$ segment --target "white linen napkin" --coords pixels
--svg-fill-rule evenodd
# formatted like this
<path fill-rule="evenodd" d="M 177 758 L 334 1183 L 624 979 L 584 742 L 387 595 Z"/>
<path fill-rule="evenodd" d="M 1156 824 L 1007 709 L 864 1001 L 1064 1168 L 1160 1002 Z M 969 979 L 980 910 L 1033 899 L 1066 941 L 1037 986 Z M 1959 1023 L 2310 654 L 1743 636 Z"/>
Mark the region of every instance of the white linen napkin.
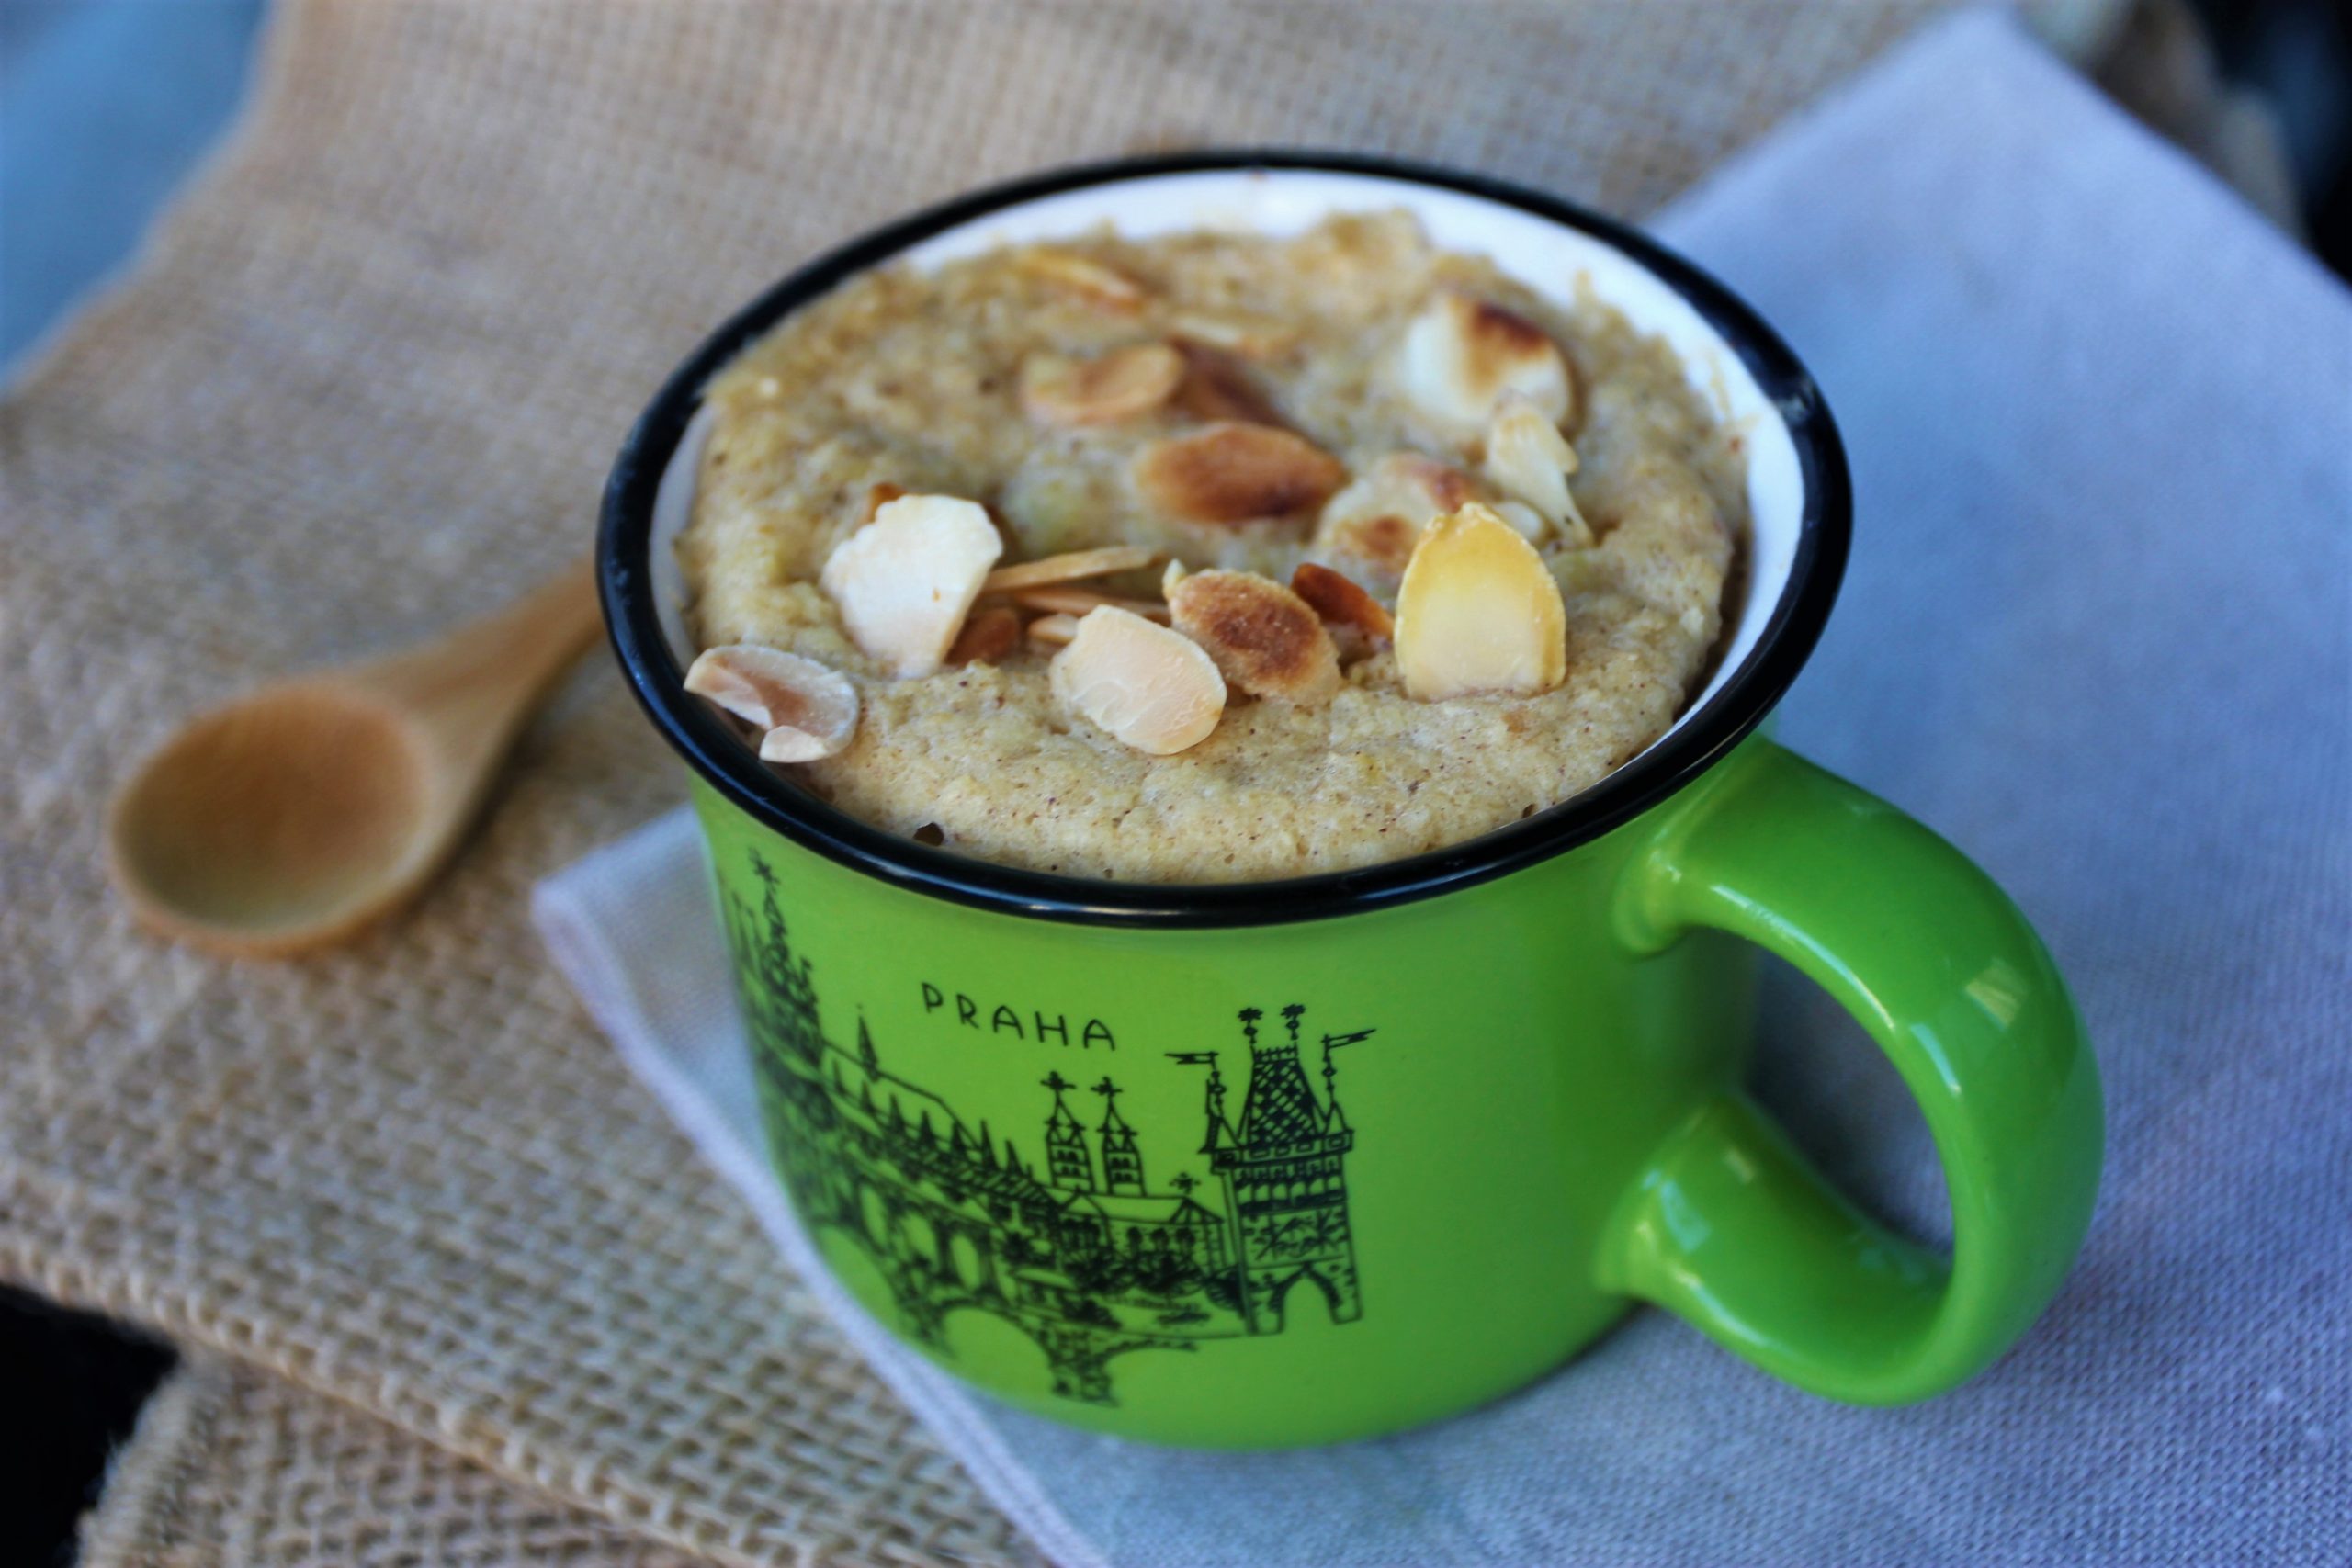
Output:
<path fill-rule="evenodd" d="M 2085 1256 L 2053 1310 L 2013 1355 L 1957 1393 L 1902 1411 L 1849 1410 L 1775 1383 L 1661 1313 L 1645 1313 L 1544 1383 L 1474 1415 L 1393 1438 L 1292 1454 L 1226 1455 L 1153 1450 L 1066 1430 L 971 1394 L 897 1345 L 826 1280 L 759 1155 L 750 1079 L 693 827 L 680 813 L 549 879 L 537 905 L 558 960 L 636 1070 L 746 1200 L 887 1380 L 1007 1512 L 1066 1568 L 1498 1563 L 2311 1562 L 2352 1555 L 2352 301 L 2312 262 L 2193 165 L 2133 126 L 1996 15 L 1941 24 L 1726 167 L 1656 226 L 1760 307 L 1820 377 L 1853 451 L 1859 509 L 1856 555 L 1832 628 L 1782 713 L 1784 739 L 1925 818 L 1978 857 L 2035 918 L 2077 991 L 2104 1066 L 2110 1144 L 2104 1200 Z M 1896 1078 L 1827 1001 L 1780 971 L 1767 991 L 1758 1089 L 1831 1171 L 1917 1233 L 1949 1228 L 1933 1151 Z"/>

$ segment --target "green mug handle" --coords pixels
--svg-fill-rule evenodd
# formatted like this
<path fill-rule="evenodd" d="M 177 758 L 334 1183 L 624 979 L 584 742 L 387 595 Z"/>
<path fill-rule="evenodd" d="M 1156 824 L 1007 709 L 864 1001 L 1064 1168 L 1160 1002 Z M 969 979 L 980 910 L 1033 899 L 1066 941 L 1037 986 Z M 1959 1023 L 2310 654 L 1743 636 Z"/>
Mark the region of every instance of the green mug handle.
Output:
<path fill-rule="evenodd" d="M 1851 1012 L 1892 1061 L 1921 1108 L 1944 1167 L 1953 1218 L 1949 1259 L 1878 1225 L 1825 1180 L 1743 1094 L 1729 1091 L 1703 1104 L 1653 1151 L 1606 1228 L 1598 1268 L 1603 1288 L 1661 1304 L 1769 1372 L 1820 1395 L 1866 1404 L 1903 1404 L 1949 1390 L 1987 1366 L 2020 1337 L 2055 1293 L 2087 1230 L 2102 1162 L 2103 1114 L 2096 1068 L 2077 1012 L 2047 952 L 2009 897 L 1951 845 L 1898 810 L 1766 739 L 1747 743 L 1691 791 L 1630 867 L 1616 911 L 1619 931 L 1636 953 L 1657 953 L 1694 927 L 1727 931 L 1790 961 Z"/>

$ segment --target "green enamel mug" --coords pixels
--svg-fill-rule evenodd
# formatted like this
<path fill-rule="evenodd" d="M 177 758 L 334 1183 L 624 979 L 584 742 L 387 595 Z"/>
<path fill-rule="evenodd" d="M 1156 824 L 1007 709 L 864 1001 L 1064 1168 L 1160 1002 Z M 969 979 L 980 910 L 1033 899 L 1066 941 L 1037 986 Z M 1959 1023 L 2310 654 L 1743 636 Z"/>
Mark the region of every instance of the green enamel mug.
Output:
<path fill-rule="evenodd" d="M 865 237 L 798 271 L 724 326 L 674 375 L 628 440 L 606 493 L 602 590 L 619 659 L 653 723 L 692 768 L 777 1175 L 838 1280 L 879 1321 L 948 1371 L 1013 1404 L 1093 1430 L 1165 1443 L 1247 1449 L 1381 1435 L 1468 1408 L 1545 1376 L 1643 1301 L 1659 1305 L 1769 1372 L 1825 1397 L 1886 1405 L 1947 1391 L 2001 1356 L 2051 1300 L 2086 1235 L 2101 1162 L 2102 1112 L 2095 1065 L 2065 985 L 2015 905 L 1960 852 L 1905 815 L 1790 753 L 1760 731 L 1815 641 L 1838 590 L 1851 519 L 1843 454 L 1818 389 L 1774 333 L 1719 285 L 1640 234 L 1544 196 L 1450 173 L 1342 157 L 1255 153 L 1166 158 L 1065 170 L 952 202 Z M 1252 885 L 1140 886 L 1007 870 L 904 840 L 854 821 L 769 769 L 681 686 L 688 645 L 672 546 L 696 482 L 700 389 L 749 341 L 847 276 L 887 260 L 917 265 L 1110 222 L 1133 235 L 1217 225 L 1290 232 L 1335 211 L 1397 209 L 1542 291 L 1588 287 L 1680 353 L 1694 383 L 1750 435 L 1748 567 L 1718 667 L 1671 732 L 1589 791 L 1481 840 L 1358 871 Z M 1783 956 L 1851 1010 L 1916 1096 L 1943 1165 L 1952 1211 L 1948 1255 L 1890 1233 L 1823 1179 L 1744 1093 L 1756 949 Z"/>

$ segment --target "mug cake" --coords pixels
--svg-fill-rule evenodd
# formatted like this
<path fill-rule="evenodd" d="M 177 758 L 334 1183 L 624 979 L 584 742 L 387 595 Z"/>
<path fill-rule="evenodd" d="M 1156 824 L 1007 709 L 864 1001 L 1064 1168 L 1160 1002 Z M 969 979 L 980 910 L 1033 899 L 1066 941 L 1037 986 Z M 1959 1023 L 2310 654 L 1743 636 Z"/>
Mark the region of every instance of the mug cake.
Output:
<path fill-rule="evenodd" d="M 747 744 L 824 800 L 882 829 L 997 863 L 1082 876 L 1159 883 L 1263 880 L 1360 867 L 1461 842 L 1571 798 L 1667 732 L 1710 664 L 1747 524 L 1741 434 L 1714 418 L 1676 355 L 1581 288 L 1547 300 L 1476 256 L 1437 249 L 1406 213 L 1339 215 L 1295 236 L 1196 231 L 1128 240 L 1109 232 L 862 274 L 782 321 L 711 382 L 691 519 L 676 544 L 696 658 L 687 685 L 736 717 Z"/>

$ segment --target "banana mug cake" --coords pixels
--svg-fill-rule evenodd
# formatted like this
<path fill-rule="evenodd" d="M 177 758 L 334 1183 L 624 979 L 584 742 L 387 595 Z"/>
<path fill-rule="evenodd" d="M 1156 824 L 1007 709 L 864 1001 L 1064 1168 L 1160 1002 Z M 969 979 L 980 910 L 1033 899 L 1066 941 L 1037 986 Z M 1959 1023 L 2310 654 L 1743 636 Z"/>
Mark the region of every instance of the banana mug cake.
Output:
<path fill-rule="evenodd" d="M 1739 435 L 1713 420 L 1673 353 L 1585 292 L 1561 308 L 1472 256 L 1439 252 L 1402 213 L 1336 218 L 1292 238 L 1205 232 L 1006 247 L 923 271 L 892 266 L 849 281 L 752 344 L 712 385 L 693 517 L 678 544 L 697 647 L 687 686 L 737 717 L 762 755 L 840 808 L 887 829 L 1009 866 L 1140 882 L 1249 881 L 1340 870 L 1455 844 L 1570 798 L 1666 733 L 1708 665 L 1746 516 Z"/>

